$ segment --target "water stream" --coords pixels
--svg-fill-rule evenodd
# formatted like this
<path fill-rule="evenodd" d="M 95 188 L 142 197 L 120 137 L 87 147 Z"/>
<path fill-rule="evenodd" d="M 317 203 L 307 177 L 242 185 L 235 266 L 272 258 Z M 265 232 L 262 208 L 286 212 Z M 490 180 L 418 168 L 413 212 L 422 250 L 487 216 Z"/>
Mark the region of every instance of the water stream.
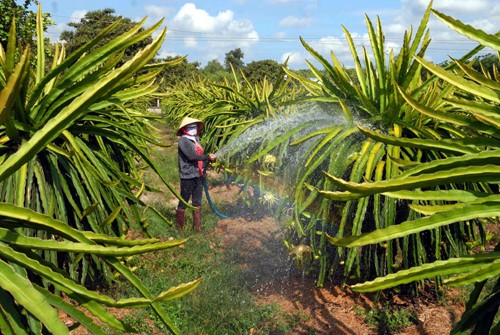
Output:
<path fill-rule="evenodd" d="M 222 161 L 231 162 L 237 160 L 242 161 L 246 158 L 250 157 L 264 148 L 268 144 L 298 127 L 306 126 L 291 137 L 290 143 L 316 131 L 328 127 L 347 124 L 342 111 L 338 108 L 322 109 L 318 104 L 305 104 L 297 109 L 296 105 L 293 112 L 285 112 L 248 128 L 241 135 L 231 139 L 227 144 L 216 152 L 216 156 Z M 287 147 L 283 152 L 279 153 L 281 159 L 280 164 L 286 170 L 296 169 L 297 165 L 302 163 L 305 155 L 318 138 L 311 138 L 297 145 Z M 271 152 L 273 156 L 277 156 L 277 152 Z"/>
<path fill-rule="evenodd" d="M 310 138 L 292 147 L 288 144 L 299 140 L 312 133 L 333 126 L 343 126 L 347 125 L 343 112 L 338 108 L 324 109 L 318 104 L 304 104 L 298 108 L 295 106 L 293 111 L 283 113 L 246 129 L 241 135 L 231 139 L 226 145 L 216 152 L 219 161 L 229 164 L 236 161 L 240 163 L 260 152 L 270 143 L 274 142 L 280 137 L 299 127 L 305 126 L 288 140 L 283 142 L 281 146 L 267 154 L 276 158 L 276 169 L 268 168 L 274 172 L 278 184 L 283 185 L 283 179 L 288 178 L 288 184 L 293 186 L 294 178 L 299 167 L 303 165 L 311 151 L 324 136 Z M 260 246 L 249 245 L 248 250 L 258 250 L 259 252 L 248 252 L 238 256 L 238 260 L 249 267 L 247 279 L 259 295 L 284 294 L 285 288 L 282 283 L 294 277 L 293 283 L 308 282 L 303 271 L 308 268 L 310 260 L 305 262 L 302 270 L 292 263 L 306 256 L 310 256 L 309 247 L 300 245 L 306 252 L 288 250 L 283 243 L 282 226 L 268 218 L 263 218 L 257 221 L 254 216 L 251 221 L 242 221 L 237 225 L 259 226 L 249 230 L 253 233 L 246 237 L 243 229 L 234 234 L 240 237 L 236 244 L 241 248 L 252 242 Z M 258 180 L 253 180 L 251 187 L 259 192 L 263 199 L 271 192 L 279 199 L 284 192 L 280 192 L 271 184 L 272 180 L 266 177 L 264 185 Z M 226 213 L 233 217 L 239 217 L 244 209 L 234 205 L 231 209 L 238 212 Z M 276 214 L 275 207 L 269 207 L 270 218 Z M 233 224 L 227 223 L 227 229 L 239 229 Z M 263 209 L 259 208 L 259 213 L 266 215 Z M 263 235 L 256 239 L 255 232 Z M 257 169 L 264 168 L 257 164 Z M 289 191 L 285 197 L 291 196 Z M 266 161 L 264 156 L 262 162 Z M 264 234 L 269 233 L 269 237 Z"/>

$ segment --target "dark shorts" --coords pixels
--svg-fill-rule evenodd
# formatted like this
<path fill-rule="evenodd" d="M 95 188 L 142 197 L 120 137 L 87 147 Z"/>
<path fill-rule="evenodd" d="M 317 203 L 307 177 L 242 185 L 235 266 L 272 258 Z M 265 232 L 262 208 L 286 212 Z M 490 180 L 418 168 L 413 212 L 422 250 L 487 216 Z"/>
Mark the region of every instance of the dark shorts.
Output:
<path fill-rule="evenodd" d="M 181 196 L 188 204 L 190 199 L 192 200 L 192 205 L 200 208 L 201 204 L 203 191 L 203 181 L 201 177 L 189 179 L 181 179 L 180 186 L 180 192 Z M 180 201 L 177 208 L 184 209 L 186 208 L 186 205 Z"/>

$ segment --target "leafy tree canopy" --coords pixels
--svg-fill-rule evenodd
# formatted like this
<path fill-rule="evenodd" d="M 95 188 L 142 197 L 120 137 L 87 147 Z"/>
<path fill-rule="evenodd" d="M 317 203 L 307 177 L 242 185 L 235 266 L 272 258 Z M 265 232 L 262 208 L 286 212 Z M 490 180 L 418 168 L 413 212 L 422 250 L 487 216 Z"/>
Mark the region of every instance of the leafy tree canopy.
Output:
<path fill-rule="evenodd" d="M 131 28 L 137 24 L 133 22 L 130 19 L 115 15 L 115 10 L 110 8 L 87 12 L 85 16 L 78 22 L 72 22 L 67 25 L 75 29 L 71 31 L 62 31 L 60 39 L 66 41 L 65 47 L 68 54 L 73 52 L 95 37 L 103 29 L 116 21 L 121 19 L 121 22 L 117 28 L 97 45 L 94 49 L 95 49 L 109 42 L 109 41 L 131 29 Z M 131 58 L 141 49 L 153 41 L 152 40 L 151 36 L 125 50 L 125 54 L 122 60 L 123 63 Z"/>
<path fill-rule="evenodd" d="M 255 82 L 263 80 L 264 77 L 273 82 L 275 82 L 279 77 L 284 75 L 284 71 L 282 69 L 280 64 L 273 60 L 262 60 L 258 61 L 253 61 L 244 67 L 243 72 L 247 78 L 251 82 Z"/>
<path fill-rule="evenodd" d="M 202 74 L 208 79 L 215 82 L 219 82 L 223 80 L 225 78 L 229 78 L 231 75 L 218 60 L 214 59 L 210 61 L 209 61 L 202 71 Z"/>
<path fill-rule="evenodd" d="M 226 70 L 231 71 L 231 65 L 236 69 L 241 68 L 244 64 L 243 60 L 244 54 L 240 48 L 239 48 L 232 50 L 225 54 L 225 64 Z"/>
<path fill-rule="evenodd" d="M 498 55 L 491 53 L 487 53 L 489 54 L 481 55 L 477 56 L 472 63 L 472 66 L 475 70 L 480 71 L 481 67 L 482 66 L 490 72 L 495 64 L 498 68 L 500 65 L 500 59 Z M 438 64 L 439 66 L 444 67 L 451 65 L 454 62 L 450 60 L 446 60 Z"/>
<path fill-rule="evenodd" d="M 300 76 L 307 78 L 312 78 L 314 77 L 314 73 L 309 69 L 301 69 L 297 70 L 292 70 Z"/>
<path fill-rule="evenodd" d="M 203 69 L 205 73 L 216 73 L 220 71 L 224 71 L 225 69 L 221 63 L 216 59 L 212 59 L 214 60 L 209 61 L 205 67 Z"/>
<path fill-rule="evenodd" d="M 22 1 L 22 5 L 18 4 L 19 1 L 11 0 L 0 0 L 0 42 L 5 50 L 6 48 L 7 40 L 12 23 L 12 19 L 15 17 L 17 36 L 19 41 L 24 45 L 28 44 L 33 45 L 34 43 L 34 38 L 36 34 L 36 12 L 29 10 L 28 8 L 33 5 L 38 4 L 38 1 L 34 0 L 26 0 Z M 44 31 L 50 25 L 54 23 L 49 14 L 43 14 L 43 21 Z"/>
<path fill-rule="evenodd" d="M 498 70 L 499 67 L 500 69 L 500 59 L 498 55 L 496 54 L 489 53 L 485 55 L 478 56 L 477 60 L 473 65 L 473 66 L 477 71 L 481 71 L 481 65 L 485 69 L 492 74 L 493 74 L 493 67 L 496 66 Z"/>
<path fill-rule="evenodd" d="M 161 90 L 165 90 L 166 88 L 171 87 L 179 83 L 193 78 L 199 75 L 200 70 L 198 69 L 201 63 L 197 62 L 189 63 L 185 57 L 181 63 L 170 66 L 165 67 L 160 74 L 159 77 L 161 80 L 160 87 L 161 85 Z M 157 59 L 157 61 L 164 62 L 172 61 L 181 57 L 172 57 L 171 56 L 161 59 Z"/>

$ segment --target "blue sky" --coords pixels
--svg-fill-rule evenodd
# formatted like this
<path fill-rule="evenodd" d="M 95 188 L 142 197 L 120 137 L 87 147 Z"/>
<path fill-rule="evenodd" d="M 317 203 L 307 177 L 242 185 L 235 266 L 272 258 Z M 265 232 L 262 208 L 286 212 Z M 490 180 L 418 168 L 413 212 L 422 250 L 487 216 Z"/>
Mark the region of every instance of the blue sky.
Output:
<path fill-rule="evenodd" d="M 272 58 L 281 63 L 289 56 L 289 67 L 297 69 L 306 68 L 305 59 L 313 59 L 301 44 L 298 37 L 304 38 L 316 51 L 327 57 L 332 50 L 346 66 L 352 66 L 352 58 L 343 34 L 342 25 L 350 32 L 358 46 L 369 46 L 365 17 L 365 13 L 374 23 L 378 15 L 381 20 L 388 48 L 399 49 L 404 31 L 412 27 L 416 30 L 429 0 L 350 0 L 346 1 L 324 0 L 201 0 L 186 1 L 166 0 L 88 0 L 84 1 L 64 0 L 41 0 L 43 12 L 50 12 L 57 25 L 49 27 L 47 36 L 56 41 L 61 31 L 68 29 L 67 22 L 77 21 L 88 11 L 113 7 L 117 14 L 136 21 L 148 16 L 146 27 L 163 18 L 167 31 L 167 37 L 159 53 L 159 57 L 187 55 L 190 62 L 199 61 L 202 68 L 209 60 L 216 59 L 223 64 L 226 53 L 238 47 L 244 52 L 244 63 Z M 500 2 L 496 0 L 434 0 L 433 8 L 490 33 L 498 32 L 500 19 Z M 458 58 L 477 44 L 456 33 L 432 16 L 429 26 L 432 43 L 426 55 L 427 59 L 436 62 L 445 60 L 450 56 Z"/>

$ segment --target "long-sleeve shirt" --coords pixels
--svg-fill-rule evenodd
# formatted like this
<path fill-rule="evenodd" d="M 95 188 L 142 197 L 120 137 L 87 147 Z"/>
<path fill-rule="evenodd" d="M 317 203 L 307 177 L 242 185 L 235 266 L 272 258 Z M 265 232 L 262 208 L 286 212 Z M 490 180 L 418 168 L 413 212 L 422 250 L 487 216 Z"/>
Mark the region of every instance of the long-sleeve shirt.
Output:
<path fill-rule="evenodd" d="M 178 153 L 179 173 L 181 179 L 188 179 L 195 178 L 200 176 L 198 165 L 198 161 L 202 161 L 204 167 L 208 160 L 209 160 L 208 156 L 204 154 L 200 155 L 196 154 L 196 151 L 194 141 L 184 136 L 180 136 L 178 143 Z M 197 137 L 196 140 L 200 140 Z"/>

